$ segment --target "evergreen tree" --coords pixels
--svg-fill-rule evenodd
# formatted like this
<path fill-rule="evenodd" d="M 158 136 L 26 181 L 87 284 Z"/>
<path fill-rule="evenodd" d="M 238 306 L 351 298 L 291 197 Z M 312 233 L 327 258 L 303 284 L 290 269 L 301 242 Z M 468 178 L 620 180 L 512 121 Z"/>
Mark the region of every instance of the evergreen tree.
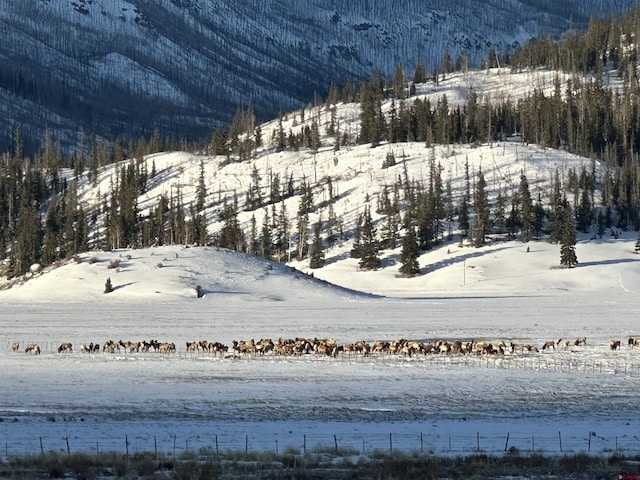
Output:
<path fill-rule="evenodd" d="M 273 254 L 272 237 L 272 232 L 269 220 L 268 212 L 265 211 L 261 232 L 259 239 L 259 254 L 266 258 L 272 258 Z"/>
<path fill-rule="evenodd" d="M 521 234 L 523 242 L 527 242 L 532 238 L 535 231 L 535 211 L 532 199 L 530 194 L 528 180 L 523 170 L 520 176 L 520 181 L 518 193 L 518 198 L 520 201 L 520 216 Z"/>
<path fill-rule="evenodd" d="M 201 158 L 199 166 L 199 171 L 198 182 L 196 188 L 196 201 L 195 208 L 198 213 L 202 213 L 204 209 L 207 192 L 206 188 L 204 162 Z"/>
<path fill-rule="evenodd" d="M 362 231 L 362 225 L 363 217 L 360 213 L 357 218 L 354 230 L 353 244 L 350 253 L 351 258 L 361 258 L 362 254 L 362 247 L 361 243 Z"/>
<path fill-rule="evenodd" d="M 426 82 L 427 78 L 427 72 L 425 67 L 423 63 L 419 63 L 416 67 L 414 73 L 414 74 L 412 79 L 414 83 L 422 83 Z"/>
<path fill-rule="evenodd" d="M 503 233 L 506 226 L 506 199 L 502 192 L 503 191 L 499 191 L 496 197 L 494 213 L 493 214 L 494 221 L 493 222 L 496 233 Z"/>
<path fill-rule="evenodd" d="M 402 264 L 399 270 L 404 276 L 412 277 L 420 273 L 420 269 L 418 261 L 420 250 L 415 233 L 414 228 L 407 220 L 406 234 L 403 240 L 401 256 L 401 262 Z"/>
<path fill-rule="evenodd" d="M 584 233 L 588 233 L 590 229 L 592 222 L 593 213 L 592 212 L 591 199 L 589 193 L 589 191 L 584 187 L 580 195 L 580 201 L 576 213 L 577 224 L 577 228 Z"/>
<path fill-rule="evenodd" d="M 563 201 L 562 216 L 562 227 L 560 243 L 560 265 L 566 268 L 574 268 L 578 263 L 578 261 L 575 250 L 575 246 L 577 242 L 576 237 L 576 229 L 573 220 L 571 207 L 568 201 L 564 197 Z"/>
<path fill-rule="evenodd" d="M 244 251 L 245 247 L 245 238 L 237 218 L 237 211 L 235 207 L 231 205 L 225 205 L 219 215 L 219 219 L 224 223 L 220 233 L 219 244 L 220 247 L 227 248 L 239 251 Z"/>
<path fill-rule="evenodd" d="M 470 226 L 469 219 L 469 201 L 466 193 L 463 195 L 461 203 L 458 210 L 458 218 L 459 228 L 463 237 L 467 237 Z"/>
<path fill-rule="evenodd" d="M 309 254 L 310 258 L 310 268 L 315 269 L 323 267 L 325 263 L 325 257 L 321 235 L 321 222 L 320 220 L 315 224 L 314 231 L 314 235 Z"/>
<path fill-rule="evenodd" d="M 479 247 L 485 244 L 485 237 L 490 230 L 489 205 L 486 190 L 486 183 L 481 168 L 478 171 L 474 197 L 475 219 L 475 225 L 473 242 L 475 247 Z"/>
<path fill-rule="evenodd" d="M 257 228 L 257 222 L 254 214 L 253 213 L 250 221 L 249 236 L 247 247 L 247 253 L 253 255 L 258 254 L 260 250 L 259 246 L 259 242 Z"/>
<path fill-rule="evenodd" d="M 364 210 L 361 234 L 360 259 L 359 264 L 359 268 L 363 270 L 375 270 L 381 268 L 381 262 L 378 253 L 378 248 L 376 238 L 376 232 L 368 205 Z"/>
<path fill-rule="evenodd" d="M 16 238 L 14 242 L 10 258 L 10 273 L 14 276 L 21 275 L 29 271 L 30 266 L 41 261 L 43 233 L 39 215 L 34 201 L 27 199 L 20 208 L 17 224 Z"/>
<path fill-rule="evenodd" d="M 384 138 L 384 133 L 386 129 L 384 116 L 382 110 L 383 86 L 382 78 L 379 71 L 373 71 L 369 84 L 363 87 L 361 91 L 361 126 L 359 139 L 360 143 L 371 143 L 372 147 L 377 146 Z"/>

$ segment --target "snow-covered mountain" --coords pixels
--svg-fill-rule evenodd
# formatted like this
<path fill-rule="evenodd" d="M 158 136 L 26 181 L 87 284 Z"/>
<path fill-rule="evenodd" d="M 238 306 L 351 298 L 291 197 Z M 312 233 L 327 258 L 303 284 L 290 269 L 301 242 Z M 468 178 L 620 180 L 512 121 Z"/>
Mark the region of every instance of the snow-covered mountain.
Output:
<path fill-rule="evenodd" d="M 409 74 L 420 61 L 430 68 L 439 63 L 446 48 L 454 59 L 463 49 L 468 51 L 472 66 L 478 64 L 492 46 L 500 53 L 542 31 L 557 36 L 571 27 L 584 27 L 590 15 L 610 15 L 628 10 L 635 2 L 631 0 L 550 2 L 544 1 L 440 1 L 362 2 L 357 0 L 316 2 L 298 0 L 229 2 L 205 0 L 164 0 L 151 2 L 144 0 L 29 0 L 20 2 L 1 0 L 0 23 L 3 33 L 0 48 L 0 118 L 7 134 L 0 145 L 8 148 L 11 131 L 21 125 L 26 139 L 42 139 L 46 128 L 64 145 L 76 145 L 78 130 L 105 136 L 149 134 L 157 126 L 164 134 L 200 140 L 221 122 L 228 122 L 239 105 L 251 105 L 262 119 L 310 103 L 315 92 L 325 93 L 331 83 L 368 77 L 373 68 L 389 75 L 397 65 L 404 65 Z"/>

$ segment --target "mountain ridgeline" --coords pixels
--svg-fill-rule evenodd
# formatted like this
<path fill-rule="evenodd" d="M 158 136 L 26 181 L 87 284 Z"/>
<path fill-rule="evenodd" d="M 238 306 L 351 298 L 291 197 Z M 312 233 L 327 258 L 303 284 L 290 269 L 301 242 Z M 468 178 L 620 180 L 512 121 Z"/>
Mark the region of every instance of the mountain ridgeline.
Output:
<path fill-rule="evenodd" d="M 527 1 L 434 1 L 404 0 L 397 2 L 356 0 L 316 2 L 301 0 L 228 2 L 208 0 L 28 0 L 22 1 L 0 0 L 0 20 L 3 41 L 0 45 L 0 117 L 3 130 L 0 150 L 8 150 L 14 130 L 20 126 L 26 150 L 30 153 L 41 146 L 47 130 L 64 149 L 78 145 L 78 131 L 112 140 L 119 136 L 136 138 L 159 129 L 165 136 L 201 142 L 218 125 L 229 123 L 239 106 L 250 106 L 261 120 L 311 103 L 316 93 L 324 97 L 331 83 L 343 84 L 348 80 L 365 80 L 374 69 L 388 76 L 398 64 L 409 70 L 422 63 L 430 70 L 439 65 L 445 50 L 454 58 L 465 52 L 471 66 L 478 66 L 491 48 L 503 55 L 544 31 L 556 38 L 570 28 L 585 28 L 590 16 L 609 16 L 629 10 L 634 0 Z"/>

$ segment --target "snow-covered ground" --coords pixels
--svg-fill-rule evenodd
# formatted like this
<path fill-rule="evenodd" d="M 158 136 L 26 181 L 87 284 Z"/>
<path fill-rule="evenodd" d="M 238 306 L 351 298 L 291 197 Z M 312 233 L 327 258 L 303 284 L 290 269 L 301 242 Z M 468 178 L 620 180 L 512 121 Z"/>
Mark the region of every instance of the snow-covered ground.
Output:
<path fill-rule="evenodd" d="M 156 171 L 138 202 L 141 215 L 156 207 L 159 196 L 181 197 L 184 206 L 193 202 L 202 161 L 207 195 L 206 212 L 209 233 L 220 231 L 219 208 L 235 198 L 242 204 L 257 170 L 262 196 L 267 197 L 272 173 L 299 186 L 304 178 L 312 184 L 315 203 L 324 205 L 310 215 L 310 225 L 327 218 L 329 201 L 344 227 L 345 236 L 326 253 L 325 267 L 311 271 L 307 260 L 284 265 L 216 248 L 167 247 L 82 254 L 80 260 L 39 274 L 28 282 L 0 292 L 0 455 L 51 450 L 118 450 L 180 450 L 203 447 L 260 450 L 346 446 L 366 452 L 374 448 L 434 451 L 440 453 L 501 452 L 510 445 L 525 451 L 640 452 L 639 422 L 640 348 L 628 348 L 627 338 L 640 336 L 640 256 L 633 253 L 637 232 L 581 238 L 576 248 L 579 267 L 560 270 L 559 246 L 543 242 L 494 241 L 479 249 L 461 245 L 453 224 L 454 240 L 420 255 L 421 276 L 399 278 L 400 248 L 382 252 L 382 270 L 363 273 L 349 256 L 353 227 L 367 200 L 374 211 L 378 195 L 400 177 L 427 183 L 431 157 L 441 166 L 443 182 L 451 182 L 453 202 L 457 204 L 465 188 L 465 167 L 468 163 L 471 184 L 481 167 L 491 203 L 500 191 L 510 197 L 525 172 L 533 198 L 548 199 L 549 183 L 557 172 L 564 183 L 570 171 L 592 170 L 591 160 L 559 151 L 514 142 L 426 147 L 423 142 L 379 146 L 347 145 L 335 153 L 331 137 L 324 136 L 332 113 L 321 107 L 286 115 L 282 128 L 295 131 L 317 119 L 323 136 L 320 151 L 276 152 L 266 144 L 250 162 L 227 162 L 225 158 L 177 152 L 146 156 L 147 171 Z M 280 338 L 332 338 L 341 343 L 401 339 L 524 343 L 540 348 L 546 341 L 570 341 L 570 348 L 496 356 L 420 355 L 411 356 L 373 355 L 221 358 L 208 353 L 186 353 L 186 342 Z M 446 93 L 451 105 L 463 101 L 472 89 L 484 100 L 520 98 L 526 91 L 522 83 L 552 89 L 555 73 L 539 71 L 513 75 L 492 71 L 454 76 L 436 85 L 423 84 L 417 94 L 433 98 Z M 156 340 L 176 343 L 177 354 L 138 353 L 80 354 L 79 343 Z M 95 187 L 82 178 L 77 194 L 87 212 L 105 201 L 122 164 L 103 167 Z M 358 130 L 359 110 L 357 103 L 336 106 L 340 129 L 353 137 Z M 246 232 L 253 215 L 260 226 L 270 207 L 238 213 Z M 283 202 L 291 225 L 296 225 L 298 194 Z M 40 357 L 23 353 L 27 343 L 38 343 L 42 349 Z M 262 125 L 263 138 L 269 143 L 278 122 Z M 74 344 L 73 354 L 59 354 L 56 349 L 63 341 Z M 398 164 L 382 170 L 381 165 L 391 151 Z M 623 342 L 620 351 L 608 348 L 611 339 Z M 580 335 L 588 337 L 585 347 L 572 344 Z M 104 295 L 106 279 L 110 278 L 115 291 Z M 592 166 L 600 180 L 603 166 L 596 160 Z M 12 352 L 12 343 L 20 342 L 19 352 Z M 205 295 L 197 299 L 197 286 Z"/>
<path fill-rule="evenodd" d="M 91 253 L 0 294 L 0 356 L 2 391 L 0 398 L 0 440 L 3 454 L 52 450 L 71 451 L 126 451 L 158 450 L 170 453 L 203 447 L 243 450 L 306 449 L 340 446 L 368 452 L 375 448 L 431 451 L 438 453 L 502 452 L 506 446 L 551 453 L 640 451 L 639 425 L 640 348 L 628 348 L 627 338 L 640 335 L 637 317 L 640 307 L 640 257 L 634 254 L 635 231 L 616 239 L 581 240 L 576 248 L 580 266 L 572 270 L 559 269 L 559 246 L 541 242 L 529 242 L 530 251 L 520 242 L 494 243 L 480 249 L 445 245 L 420 257 L 424 275 L 411 279 L 394 278 L 392 267 L 378 272 L 359 272 L 346 261 L 314 272 L 314 277 L 268 260 L 213 248 L 162 247 L 154 249 Z M 206 339 L 231 345 L 232 341 L 280 337 L 333 338 L 340 343 L 406 338 L 519 342 L 541 347 L 546 340 L 570 339 L 569 349 L 499 356 L 416 355 L 411 357 L 375 355 L 228 358 L 186 352 L 185 342 Z M 79 353 L 80 342 L 103 343 L 108 339 L 175 341 L 177 354 L 137 353 Z M 24 344 L 35 341 L 43 348 L 40 357 L 23 353 Z M 73 342 L 74 353 L 60 355 L 56 349 L 61 342 Z M 106 296 L 103 291 L 108 276 L 116 290 Z M 622 349 L 610 351 L 610 339 L 622 340 Z M 587 336 L 587 346 L 572 345 L 577 336 Z M 10 350 L 16 340 L 20 342 L 20 352 Z M 117 269 L 108 267 L 116 259 L 121 261 Z M 206 295 L 196 298 L 197 285 Z M 337 288 L 317 277 L 343 285 Z"/>

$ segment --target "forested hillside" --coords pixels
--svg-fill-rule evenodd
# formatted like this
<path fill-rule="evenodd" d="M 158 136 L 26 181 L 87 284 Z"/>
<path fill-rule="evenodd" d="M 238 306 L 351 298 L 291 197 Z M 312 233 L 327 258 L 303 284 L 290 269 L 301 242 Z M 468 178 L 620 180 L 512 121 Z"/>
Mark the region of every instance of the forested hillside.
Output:
<path fill-rule="evenodd" d="M 463 56 L 471 67 L 477 67 L 492 47 L 500 54 L 508 53 L 531 37 L 547 31 L 554 39 L 570 28 L 584 28 L 591 15 L 612 15 L 626 11 L 634 4 L 633 0 L 548 2 L 544 1 L 417 1 L 341 1 L 317 2 L 294 0 L 275 2 L 252 0 L 246 2 L 113 0 L 27 0 L 23 1 L 1 0 L 0 19 L 3 40 L 0 46 L 0 117 L 4 135 L 0 139 L 0 151 L 10 147 L 10 132 L 21 126 L 26 154 L 30 155 L 41 145 L 47 129 L 64 150 L 77 146 L 80 135 L 105 139 L 149 137 L 157 127 L 163 136 L 186 141 L 202 141 L 214 127 L 229 123 L 238 107 L 251 106 L 260 121 L 309 104 L 316 94 L 325 97 L 330 84 L 365 80 L 375 68 L 388 77 L 398 64 L 409 70 L 422 62 L 430 72 L 439 65 L 446 50 L 454 60 Z"/>
<path fill-rule="evenodd" d="M 637 46 L 632 40 L 640 21 L 635 12 L 623 19 L 591 22 L 587 33 L 567 35 L 557 43 L 543 36 L 529 41 L 509 57 L 488 54 L 483 70 L 475 71 L 445 55 L 435 77 L 420 63 L 410 72 L 399 66 L 388 76 L 373 70 L 367 82 L 331 86 L 327 95 L 306 109 L 283 113 L 268 123 L 259 122 L 252 107 L 240 109 L 228 127 L 216 129 L 196 153 L 150 154 L 179 147 L 156 134 L 127 144 L 83 139 L 82 148 L 66 157 L 50 135 L 32 163 L 25 158 L 19 129 L 15 131 L 13 151 L 4 155 L 0 180 L 0 239 L 6 256 L 5 275 L 21 276 L 35 263 L 50 265 L 89 248 L 107 249 L 167 244 L 213 244 L 283 261 L 307 259 L 313 268 L 322 268 L 327 254 L 339 246 L 358 261 L 362 270 L 381 268 L 380 251 L 397 249 L 402 276 L 421 274 L 418 254 L 446 241 L 477 247 L 495 238 L 544 239 L 562 244 L 560 264 L 568 268 L 578 264 L 574 249 L 577 231 L 593 236 L 640 228 L 640 186 Z"/>

